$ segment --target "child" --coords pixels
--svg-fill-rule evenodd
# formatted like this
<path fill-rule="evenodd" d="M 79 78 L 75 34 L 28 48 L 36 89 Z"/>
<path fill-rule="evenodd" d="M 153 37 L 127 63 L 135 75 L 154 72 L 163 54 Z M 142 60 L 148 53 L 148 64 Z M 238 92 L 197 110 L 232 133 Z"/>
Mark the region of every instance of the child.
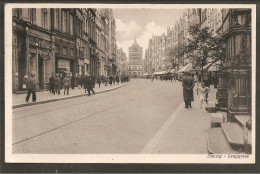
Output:
<path fill-rule="evenodd" d="M 209 88 L 207 87 L 205 87 L 205 83 L 203 82 L 202 81 L 201 88 L 199 89 L 200 95 L 201 107 L 199 108 L 202 108 L 203 102 L 204 101 L 206 101 L 207 107 L 208 105 L 208 98 Z"/>

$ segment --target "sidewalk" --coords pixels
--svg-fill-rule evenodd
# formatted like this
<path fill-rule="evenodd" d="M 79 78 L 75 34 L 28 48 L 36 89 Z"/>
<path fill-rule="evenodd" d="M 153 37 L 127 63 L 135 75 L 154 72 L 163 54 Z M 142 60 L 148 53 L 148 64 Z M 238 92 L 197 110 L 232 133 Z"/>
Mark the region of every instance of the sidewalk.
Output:
<path fill-rule="evenodd" d="M 197 87 L 197 83 L 194 88 L 194 102 L 192 102 L 192 109 L 184 109 L 184 102 L 180 105 L 178 109 L 172 114 L 165 124 L 168 128 L 162 135 L 160 139 L 156 145 L 150 153 L 157 154 L 157 153 L 164 154 L 208 154 L 207 147 L 207 134 L 210 127 L 211 117 L 211 113 L 208 113 L 205 109 L 206 104 L 204 103 L 203 107 L 204 108 L 200 109 L 200 101 L 199 96 L 196 91 Z M 210 85 L 209 101 L 215 101 L 217 89 L 214 89 L 214 86 Z M 165 128 L 161 128 L 162 130 Z"/>
<path fill-rule="evenodd" d="M 59 92 L 61 93 L 60 95 L 56 94 L 55 95 L 47 91 L 36 92 L 37 99 L 36 102 L 32 102 L 32 94 L 31 96 L 28 103 L 25 100 L 27 94 L 13 94 L 12 97 L 12 107 L 13 109 L 22 107 L 40 104 L 52 102 L 62 100 L 74 98 L 83 96 L 88 94 L 89 93 L 85 93 L 85 89 L 80 89 L 77 87 L 75 87 L 73 91 L 70 87 L 69 94 L 70 95 L 64 95 L 64 89 L 63 89 Z M 100 89 L 96 83 L 94 90 L 96 94 L 104 92 L 107 92 L 121 87 L 126 85 L 128 83 L 121 84 L 120 82 L 119 86 L 116 82 L 115 86 L 113 83 L 111 86 L 106 86 L 103 84 L 102 83 Z"/>

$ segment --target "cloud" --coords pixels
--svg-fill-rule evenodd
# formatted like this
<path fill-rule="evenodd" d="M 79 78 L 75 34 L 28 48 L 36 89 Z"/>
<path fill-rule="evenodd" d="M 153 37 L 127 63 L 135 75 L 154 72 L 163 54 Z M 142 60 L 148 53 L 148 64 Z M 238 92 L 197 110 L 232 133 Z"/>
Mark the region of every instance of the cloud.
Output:
<path fill-rule="evenodd" d="M 133 38 L 138 34 L 141 32 L 141 28 L 137 23 L 133 21 L 128 21 L 130 22 L 125 23 L 119 19 L 116 19 L 116 26 L 117 38 L 119 38 L 119 40 L 128 40 Z"/>
<path fill-rule="evenodd" d="M 148 47 L 148 43 L 149 39 L 151 39 L 153 35 L 155 36 L 159 36 L 166 32 L 166 28 L 164 28 L 159 25 L 157 25 L 154 21 L 150 21 L 152 22 L 147 23 L 143 31 L 140 36 L 136 38 L 137 41 L 140 46 L 143 47 L 143 59 L 145 54 L 145 49 L 149 48 Z M 119 48 L 122 48 L 127 55 L 127 58 L 129 54 L 128 49 L 133 43 L 135 38 L 134 35 L 131 39 L 123 40 L 119 39 L 117 42 Z"/>

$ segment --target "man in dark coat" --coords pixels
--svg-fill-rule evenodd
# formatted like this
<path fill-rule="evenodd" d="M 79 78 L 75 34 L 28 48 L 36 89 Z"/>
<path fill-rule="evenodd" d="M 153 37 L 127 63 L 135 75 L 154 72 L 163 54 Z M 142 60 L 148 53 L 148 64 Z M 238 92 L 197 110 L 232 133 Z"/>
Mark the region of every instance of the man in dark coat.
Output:
<path fill-rule="evenodd" d="M 109 79 L 109 83 L 111 87 L 113 80 L 113 78 L 110 74 Z"/>
<path fill-rule="evenodd" d="M 121 82 L 123 85 L 124 81 L 124 75 L 121 75 Z"/>
<path fill-rule="evenodd" d="M 115 86 L 116 79 L 115 75 L 113 75 L 113 82 Z"/>
<path fill-rule="evenodd" d="M 183 96 L 185 104 L 185 108 L 189 108 L 188 107 L 192 108 L 191 103 L 191 101 L 194 101 L 193 89 L 194 87 L 194 80 L 187 71 L 186 73 L 185 71 L 184 76 L 182 81 L 183 91 Z"/>
<path fill-rule="evenodd" d="M 84 78 L 84 82 L 85 94 L 87 90 L 88 92 L 89 97 L 91 95 L 90 92 L 91 91 L 92 91 L 94 95 L 95 93 L 93 89 L 93 82 L 91 78 L 92 77 L 88 75 L 90 74 L 86 74 L 86 76 Z"/>
<path fill-rule="evenodd" d="M 54 83 L 55 79 L 53 73 L 49 79 L 49 81 L 50 93 L 51 93 L 55 94 L 54 89 Z"/>
<path fill-rule="evenodd" d="M 61 81 L 59 77 L 59 74 L 56 74 L 56 76 L 54 82 L 55 93 L 53 94 L 57 93 L 60 94 L 60 89 Z"/>
<path fill-rule="evenodd" d="M 32 101 L 35 102 L 36 100 L 36 85 L 35 74 L 32 74 L 30 78 L 28 80 L 27 78 L 26 85 L 27 91 L 28 89 L 27 95 L 25 100 L 26 100 L 27 103 L 29 99 L 32 92 Z"/>
<path fill-rule="evenodd" d="M 119 76 L 117 74 L 115 79 L 117 83 L 118 85 L 120 81 L 119 79 Z"/>
<path fill-rule="evenodd" d="M 74 89 L 75 85 L 75 77 L 76 76 L 72 75 L 70 81 L 71 79 L 71 83 L 72 91 Z"/>
<path fill-rule="evenodd" d="M 101 81 L 102 81 L 101 76 L 98 76 L 97 78 L 97 82 L 99 86 L 100 89 Z"/>

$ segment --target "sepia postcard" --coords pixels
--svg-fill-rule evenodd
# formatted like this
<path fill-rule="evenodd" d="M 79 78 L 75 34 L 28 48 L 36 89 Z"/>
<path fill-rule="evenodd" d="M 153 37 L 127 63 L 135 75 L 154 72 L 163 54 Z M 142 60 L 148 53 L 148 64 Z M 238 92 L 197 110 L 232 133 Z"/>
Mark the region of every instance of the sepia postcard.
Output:
<path fill-rule="evenodd" d="M 5 163 L 12 163 L 213 163 L 224 163 L 255 164 L 255 145 L 256 39 L 256 6 L 250 4 L 102 4 L 6 3 L 5 8 Z"/>

